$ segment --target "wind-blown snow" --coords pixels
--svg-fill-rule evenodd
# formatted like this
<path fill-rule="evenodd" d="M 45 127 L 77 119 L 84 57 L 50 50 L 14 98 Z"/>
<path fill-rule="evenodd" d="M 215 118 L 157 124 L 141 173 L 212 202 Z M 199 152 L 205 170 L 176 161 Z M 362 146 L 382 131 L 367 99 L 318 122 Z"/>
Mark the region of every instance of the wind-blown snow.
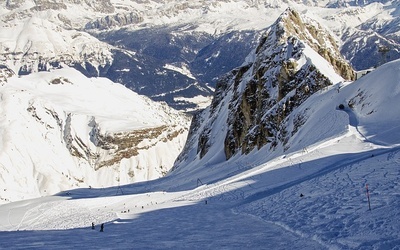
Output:
<path fill-rule="evenodd" d="M 400 163 L 400 135 L 397 131 L 400 117 L 399 102 L 399 77 L 400 61 L 395 61 L 379 68 L 355 82 L 338 84 L 314 94 L 297 109 L 308 119 L 299 131 L 290 141 L 291 151 L 274 155 L 266 158 L 264 149 L 255 150 L 248 155 L 237 155 L 228 161 L 214 164 L 201 162 L 198 166 L 189 166 L 180 168 L 161 179 L 129 185 L 99 189 L 78 189 L 52 196 L 12 203 L 0 206 L 0 243 L 3 248 L 17 249 L 34 247 L 66 249 L 74 247 L 108 248 L 195 249 L 213 248 L 242 249 L 399 249 L 400 214 L 399 210 L 400 176 L 398 168 Z M 369 188 L 371 210 L 369 210 L 366 192 L 366 183 Z M 105 223 L 104 233 L 98 232 L 100 223 Z M 219 132 L 214 140 L 221 140 L 224 134 Z M 96 224 L 96 230 L 89 229 L 92 222 Z M 344 109 L 338 107 L 343 103 Z"/>
<path fill-rule="evenodd" d="M 316 65 L 323 75 L 324 75 L 333 83 L 338 83 L 344 81 L 344 79 L 337 74 L 334 69 L 332 65 L 323 58 L 316 52 L 306 44 L 304 44 L 305 48 L 303 53 L 307 55 L 306 61 L 310 61 L 311 64 Z M 300 66 L 301 65 L 297 66 L 300 67 Z"/>

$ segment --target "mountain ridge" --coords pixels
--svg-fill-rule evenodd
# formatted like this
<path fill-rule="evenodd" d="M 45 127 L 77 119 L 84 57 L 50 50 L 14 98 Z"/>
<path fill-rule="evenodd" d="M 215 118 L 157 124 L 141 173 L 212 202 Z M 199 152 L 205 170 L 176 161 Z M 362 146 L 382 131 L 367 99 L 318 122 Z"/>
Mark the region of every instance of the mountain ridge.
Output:
<path fill-rule="evenodd" d="M 189 151 L 196 151 L 200 160 L 208 153 L 214 154 L 217 148 L 223 148 L 225 157 L 228 160 L 236 154 L 249 154 L 253 149 L 269 148 L 272 152 L 278 146 L 289 150 L 288 140 L 298 132 L 305 121 L 301 114 L 296 114 L 296 109 L 313 94 L 330 86 L 339 84 L 354 77 L 354 72 L 350 65 L 342 58 L 333 38 L 318 26 L 313 25 L 311 20 L 301 15 L 289 7 L 270 28 L 261 39 L 257 48 L 249 58 L 253 58 L 241 67 L 234 70 L 219 81 L 212 104 L 194 119 L 192 127 L 196 129 L 190 132 L 189 142 L 182 154 L 195 155 Z M 192 157 L 180 156 L 188 160 L 183 163 L 178 161 L 177 165 L 184 165 L 196 160 Z M 218 140 L 212 139 L 222 132 L 224 140 Z M 314 38 L 317 33 L 319 41 Z"/>

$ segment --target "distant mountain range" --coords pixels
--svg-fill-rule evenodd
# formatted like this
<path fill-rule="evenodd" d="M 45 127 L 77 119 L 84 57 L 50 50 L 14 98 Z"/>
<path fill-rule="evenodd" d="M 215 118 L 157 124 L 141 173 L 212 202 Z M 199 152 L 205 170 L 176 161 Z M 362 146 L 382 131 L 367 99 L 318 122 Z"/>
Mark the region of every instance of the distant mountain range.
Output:
<path fill-rule="evenodd" d="M 274 1 L 268 0 L 242 1 L 238 0 L 192 1 L 183 3 L 179 1 L 122 1 L 118 0 L 98 1 L 24 1 L 8 0 L 1 4 L 1 12 L 0 63 L 19 75 L 61 67 L 67 65 L 77 68 L 87 76 L 102 76 L 124 85 L 138 93 L 146 95 L 156 101 L 165 101 L 172 107 L 189 111 L 201 109 L 208 105 L 211 99 L 218 77 L 241 65 L 249 53 L 257 46 L 259 39 L 265 31 L 288 6 L 312 17 L 333 32 L 341 52 L 356 70 L 374 67 L 386 62 L 400 57 L 400 45 L 399 4 L 395 1 L 300 1 Z"/>

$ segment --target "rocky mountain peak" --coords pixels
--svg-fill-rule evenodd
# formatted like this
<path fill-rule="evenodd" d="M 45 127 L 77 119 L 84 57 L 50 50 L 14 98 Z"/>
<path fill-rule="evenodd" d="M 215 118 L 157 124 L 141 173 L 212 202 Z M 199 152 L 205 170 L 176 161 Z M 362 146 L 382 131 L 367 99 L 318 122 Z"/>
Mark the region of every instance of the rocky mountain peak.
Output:
<path fill-rule="evenodd" d="M 334 38 L 316 22 L 289 8 L 276 21 L 262 39 L 256 51 L 254 64 L 239 69 L 234 77 L 236 85 L 232 89 L 234 93 L 231 103 L 232 113 L 228 118 L 229 127 L 225 140 L 225 153 L 227 160 L 239 151 L 243 153 L 248 153 L 254 149 L 269 145 L 270 150 L 274 150 L 279 144 L 285 151 L 291 146 L 286 143 L 292 135 L 297 132 L 303 121 L 301 117 L 291 118 L 292 112 L 310 96 L 316 92 L 328 86 L 339 82 L 345 79 L 350 81 L 354 76 L 354 72 L 351 67 L 340 54 Z"/>
<path fill-rule="evenodd" d="M 305 16 L 303 16 L 292 8 L 287 8 L 281 15 L 263 38 L 256 51 L 268 51 L 268 47 L 275 44 L 281 44 L 286 42 L 295 38 L 305 42 L 315 51 L 330 63 L 334 68 L 337 73 L 347 80 L 351 80 L 355 77 L 353 70 L 347 61 L 344 60 L 341 54 L 338 46 L 338 42 L 329 31 L 324 28 L 317 22 Z"/>
<path fill-rule="evenodd" d="M 218 82 L 213 101 L 210 107 L 197 116 L 193 126 L 198 132 L 191 131 L 190 135 L 198 138 L 189 138 L 187 142 L 196 148 L 197 155 L 204 158 L 211 151 L 213 155 L 220 148 L 224 149 L 225 158 L 228 159 L 238 153 L 246 154 L 255 149 L 263 148 L 269 151 L 281 150 L 285 151 L 290 149 L 289 140 L 305 122 L 306 117 L 293 111 L 315 93 L 331 85 L 353 78 L 354 72 L 351 67 L 341 56 L 333 36 L 314 21 L 300 14 L 292 9 L 287 9 L 268 30 L 262 37 L 258 46 L 248 57 L 247 63 L 229 73 Z M 226 134 L 223 142 L 218 142 L 214 139 L 222 131 Z"/>

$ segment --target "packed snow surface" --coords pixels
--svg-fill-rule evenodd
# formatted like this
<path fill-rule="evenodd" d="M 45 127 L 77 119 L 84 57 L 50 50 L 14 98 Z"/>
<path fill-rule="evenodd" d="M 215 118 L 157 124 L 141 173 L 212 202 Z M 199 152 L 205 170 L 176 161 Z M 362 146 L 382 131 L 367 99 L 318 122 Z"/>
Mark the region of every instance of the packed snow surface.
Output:
<path fill-rule="evenodd" d="M 315 94 L 299 107 L 299 112 L 304 112 L 308 118 L 301 130 L 289 142 L 294 145 L 292 151 L 276 155 L 267 154 L 263 148 L 248 155 L 232 157 L 228 162 L 222 161 L 207 165 L 203 162 L 179 168 L 165 177 L 157 180 L 107 188 L 77 189 L 51 196 L 0 205 L 0 249 L 50 248 L 65 249 L 77 248 L 122 249 L 381 249 L 400 249 L 400 169 L 400 135 L 399 130 L 400 112 L 398 108 L 400 97 L 400 61 L 395 61 L 379 68 L 356 82 L 336 85 Z M 99 232 L 100 223 L 105 223 L 104 232 Z M 94 230 L 90 228 L 92 221 L 96 225 Z"/>

